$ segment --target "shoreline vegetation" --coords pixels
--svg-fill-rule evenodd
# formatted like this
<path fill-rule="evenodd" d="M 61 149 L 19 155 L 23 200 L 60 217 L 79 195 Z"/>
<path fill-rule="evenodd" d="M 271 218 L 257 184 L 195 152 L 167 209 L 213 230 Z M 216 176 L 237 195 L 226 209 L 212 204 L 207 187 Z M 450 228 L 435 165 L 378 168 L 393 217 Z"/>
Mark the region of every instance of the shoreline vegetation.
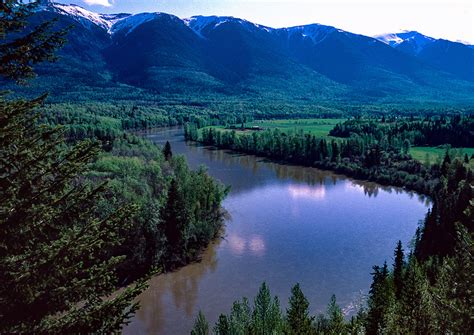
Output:
<path fill-rule="evenodd" d="M 473 260 L 473 230 L 474 214 L 472 157 L 449 149 L 449 144 L 473 145 L 474 120 L 472 116 L 441 117 L 418 120 L 411 118 L 387 121 L 384 116 L 381 120 L 350 119 L 336 123 L 327 135 L 318 137 L 296 126 L 289 129 L 275 127 L 271 129 L 241 124 L 223 127 L 192 124 L 185 124 L 185 138 L 202 144 L 267 158 L 273 161 L 325 169 L 341 173 L 347 176 L 410 189 L 432 197 L 433 206 L 416 232 L 414 246 L 407 256 L 400 241 L 395 249 L 393 266 L 374 266 L 373 279 L 366 307 L 361 307 L 357 315 L 346 322 L 333 296 L 326 315 L 309 316 L 307 301 L 302 292 L 294 293 L 294 286 L 286 315 L 281 311 L 277 296 L 273 301 L 264 282 L 251 307 L 247 299 L 235 302 L 230 314 L 222 314 L 212 330 L 202 313 L 198 314 L 192 334 L 258 334 L 263 324 L 266 330 L 280 334 L 358 334 L 403 333 L 416 334 L 439 333 L 463 333 L 473 329 L 471 280 Z M 443 161 L 421 163 L 410 156 L 411 145 L 436 145 L 441 135 L 447 137 Z M 292 306 L 296 296 L 300 296 L 299 302 Z M 290 119 L 275 122 L 291 123 Z M 266 121 L 258 121 L 253 124 L 260 124 Z"/>

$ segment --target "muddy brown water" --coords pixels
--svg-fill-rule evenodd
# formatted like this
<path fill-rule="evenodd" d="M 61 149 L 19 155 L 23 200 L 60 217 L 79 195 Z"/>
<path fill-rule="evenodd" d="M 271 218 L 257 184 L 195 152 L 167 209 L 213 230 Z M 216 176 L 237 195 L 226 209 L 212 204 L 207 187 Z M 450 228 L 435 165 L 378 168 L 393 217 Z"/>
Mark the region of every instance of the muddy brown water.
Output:
<path fill-rule="evenodd" d="M 170 140 L 173 153 L 184 155 L 191 167 L 196 168 L 201 164 L 207 166 L 209 174 L 232 188 L 223 205 L 229 213 L 223 238 L 211 244 L 203 254 L 201 261 L 184 267 L 175 272 L 157 276 L 151 280 L 150 286 L 140 297 L 141 308 L 124 330 L 124 334 L 189 334 L 198 311 L 202 310 L 212 326 L 221 312 L 228 313 L 234 301 L 244 296 L 252 300 L 263 280 L 268 283 L 272 294 L 280 297 L 282 308 L 286 308 L 291 286 L 299 282 L 310 303 L 311 313 L 324 312 L 333 292 L 346 315 L 353 314 L 358 303 L 370 287 L 372 266 L 393 262 L 393 251 L 397 241 L 401 240 L 407 250 L 419 222 L 423 218 L 431 204 L 425 197 L 397 188 L 383 187 L 373 183 L 353 180 L 333 173 L 312 168 L 277 164 L 258 157 L 209 148 L 184 141 L 182 128 L 156 130 L 143 135 L 160 145 Z"/>

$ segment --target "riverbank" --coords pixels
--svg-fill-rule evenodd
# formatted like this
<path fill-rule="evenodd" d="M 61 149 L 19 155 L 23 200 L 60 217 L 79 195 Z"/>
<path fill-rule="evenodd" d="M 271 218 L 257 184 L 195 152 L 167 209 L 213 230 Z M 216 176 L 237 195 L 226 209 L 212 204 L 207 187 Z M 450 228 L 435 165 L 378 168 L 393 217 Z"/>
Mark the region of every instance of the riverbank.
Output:
<path fill-rule="evenodd" d="M 229 211 L 230 216 L 222 239 L 214 240 L 203 253 L 201 262 L 193 263 L 175 271 L 157 276 L 151 280 L 150 287 L 140 298 L 141 308 L 129 327 L 125 329 L 125 334 L 143 334 L 148 333 L 181 334 L 189 333 L 198 311 L 202 310 L 211 322 L 215 322 L 221 312 L 229 310 L 234 300 L 245 296 L 252 299 L 263 281 L 267 281 L 273 293 L 279 296 L 284 308 L 292 285 L 299 281 L 311 303 L 311 313 L 323 312 L 332 294 L 336 294 L 339 303 L 349 315 L 355 311 L 356 302 L 369 291 L 371 267 L 389 258 L 399 238 L 407 245 L 415 233 L 418 221 L 422 219 L 431 206 L 425 197 L 397 188 L 381 186 L 374 183 L 353 180 L 331 172 L 308 167 L 277 164 L 252 155 L 238 154 L 185 141 L 182 129 L 167 129 L 147 135 L 147 139 L 161 145 L 170 142 L 174 155 L 184 155 L 190 168 L 195 169 L 204 164 L 210 176 L 231 187 L 231 191 L 221 205 Z"/>

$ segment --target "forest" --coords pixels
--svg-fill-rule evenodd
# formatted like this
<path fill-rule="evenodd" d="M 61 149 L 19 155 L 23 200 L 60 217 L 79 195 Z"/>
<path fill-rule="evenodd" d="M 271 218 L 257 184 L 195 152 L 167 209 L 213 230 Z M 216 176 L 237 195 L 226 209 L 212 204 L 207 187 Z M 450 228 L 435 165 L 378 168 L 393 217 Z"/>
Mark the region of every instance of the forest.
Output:
<path fill-rule="evenodd" d="M 120 331 L 137 310 L 136 297 L 143 291 L 150 276 L 172 270 L 199 259 L 202 250 L 222 232 L 224 211 L 221 205 L 229 190 L 209 176 L 204 168 L 191 170 L 183 157 L 174 154 L 170 143 L 160 148 L 135 133 L 139 129 L 182 125 L 186 138 L 203 144 L 266 157 L 279 162 L 316 167 L 387 185 L 401 186 L 430 196 L 434 204 L 416 234 L 414 247 L 409 251 L 400 243 L 395 247 L 393 264 L 374 266 L 367 305 L 348 321 L 333 296 L 325 314 L 309 316 L 309 303 L 298 284 L 292 287 L 288 310 L 282 311 L 277 297 L 272 297 L 268 286 L 263 283 L 252 305 L 247 298 L 235 302 L 229 314 L 225 310 L 213 327 L 200 312 L 191 334 L 406 334 L 470 334 L 474 330 L 473 315 L 473 156 L 456 156 L 449 147 L 474 147 L 474 121 L 471 107 L 432 106 L 315 104 L 302 102 L 292 105 L 285 101 L 197 99 L 194 95 L 182 97 L 169 96 L 159 102 L 153 93 L 123 88 L 93 92 L 86 89 L 55 96 L 55 91 L 47 97 L 48 83 L 34 79 L 36 64 L 55 60 L 56 51 L 66 43 L 67 31 L 54 29 L 54 21 L 29 28 L 27 20 L 35 5 L 14 1 L 0 5 L 0 75 L 5 91 L 0 92 L 0 333 L 110 333 Z M 246 132 L 222 128 L 231 125 L 237 128 L 251 121 L 315 118 L 345 119 L 322 137 L 299 130 L 268 129 Z M 442 160 L 433 162 L 416 161 L 409 152 L 413 146 L 434 147 L 447 144 Z"/>

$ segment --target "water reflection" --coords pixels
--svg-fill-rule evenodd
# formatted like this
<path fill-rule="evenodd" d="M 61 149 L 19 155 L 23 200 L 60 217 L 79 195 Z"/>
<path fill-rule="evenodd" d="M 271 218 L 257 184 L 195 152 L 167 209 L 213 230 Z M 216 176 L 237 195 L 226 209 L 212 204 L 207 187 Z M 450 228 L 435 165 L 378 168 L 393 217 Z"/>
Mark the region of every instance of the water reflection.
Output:
<path fill-rule="evenodd" d="M 138 299 L 141 305 L 148 307 L 139 309 L 135 317 L 136 321 L 124 329 L 124 333 L 133 334 L 164 334 L 168 333 L 164 327 L 166 324 L 166 311 L 170 309 L 170 304 L 173 304 L 176 310 L 190 318 L 194 317 L 195 308 L 199 289 L 199 284 L 203 276 L 216 270 L 218 262 L 217 263 L 216 251 L 221 242 L 220 238 L 210 245 L 203 254 L 199 263 L 194 263 L 182 268 L 177 271 L 157 276 L 151 279 L 149 283 L 149 287 Z"/>
<path fill-rule="evenodd" d="M 258 235 L 254 235 L 248 236 L 240 235 L 236 233 L 232 233 L 227 236 L 228 246 L 232 254 L 237 256 L 241 256 L 247 253 L 251 255 L 258 256 L 262 256 L 265 254 L 266 248 L 265 242 L 262 236 Z"/>
<path fill-rule="evenodd" d="M 308 198 L 314 200 L 321 200 L 325 198 L 326 193 L 325 188 L 324 186 L 314 187 L 307 186 L 301 185 L 289 185 L 288 187 L 288 191 L 290 195 L 293 199 L 304 198 Z"/>
<path fill-rule="evenodd" d="M 404 190 L 351 179 L 326 171 L 311 168 L 272 163 L 258 157 L 204 147 L 183 141 L 183 130 L 177 129 L 151 134 L 150 139 L 160 144 L 170 140 L 174 154 L 183 154 L 193 169 L 204 163 L 208 168 L 209 174 L 233 188 L 223 204 L 233 219 L 227 222 L 224 239 L 214 244 L 204 253 L 202 262 L 187 266 L 176 272 L 159 276 L 153 279 L 150 287 L 140 298 L 142 307 L 130 326 L 123 331 L 128 334 L 188 334 L 198 310 L 202 310 L 212 325 L 221 312 L 230 310 L 233 301 L 244 296 L 253 297 L 262 281 L 267 281 L 275 295 L 279 296 L 285 309 L 291 285 L 299 281 L 311 304 L 311 313 L 323 312 L 333 292 L 346 313 L 357 311 L 356 301 L 361 291 L 367 292 L 371 281 L 371 267 L 391 259 L 395 243 L 401 239 L 405 246 L 414 235 L 417 225 L 429 206 L 429 199 Z"/>
<path fill-rule="evenodd" d="M 347 180 L 347 177 L 330 172 L 309 167 L 304 167 L 270 162 L 265 158 L 242 154 L 226 150 L 222 150 L 203 146 L 193 142 L 185 142 L 183 138 L 183 130 L 178 128 L 158 129 L 140 133 L 156 143 L 163 145 L 168 140 L 172 145 L 172 149 L 175 154 L 185 154 L 187 160 L 191 167 L 196 168 L 200 165 L 212 166 L 211 175 L 228 185 L 232 185 L 232 192 L 236 194 L 260 187 L 274 181 L 275 177 L 280 180 L 295 181 L 307 185 L 324 185 L 326 189 L 337 184 L 341 180 Z M 401 189 L 383 186 L 370 182 L 351 180 L 353 185 L 362 187 L 366 196 L 376 197 L 380 190 L 399 193 L 406 192 Z"/>

